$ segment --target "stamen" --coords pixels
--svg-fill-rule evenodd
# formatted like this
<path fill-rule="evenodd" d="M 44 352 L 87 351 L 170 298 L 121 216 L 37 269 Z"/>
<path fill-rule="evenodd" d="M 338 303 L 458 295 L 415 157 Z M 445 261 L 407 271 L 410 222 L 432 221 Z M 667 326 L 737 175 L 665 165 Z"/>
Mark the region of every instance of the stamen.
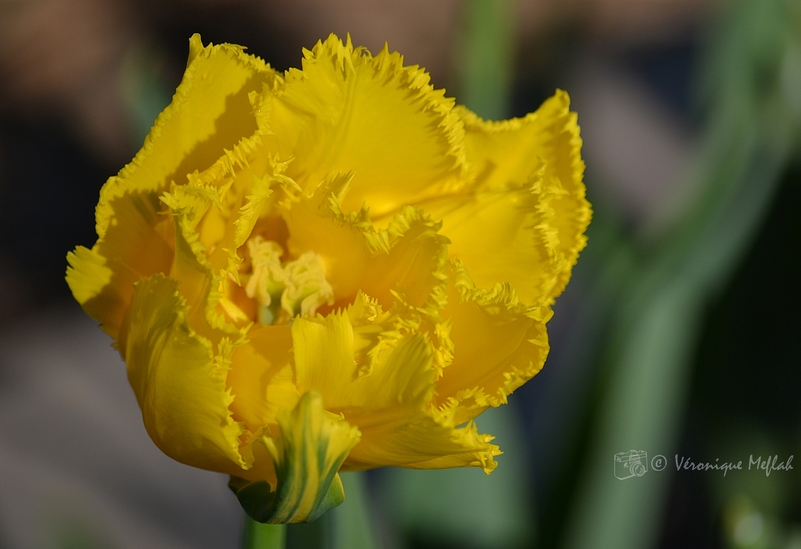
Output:
<path fill-rule="evenodd" d="M 259 303 L 258 321 L 263 324 L 285 324 L 299 314 L 306 316 L 315 314 L 317 309 L 324 304 L 331 305 L 334 301 L 333 289 L 325 278 L 325 265 L 321 257 L 313 252 L 306 252 L 296 259 L 282 264 L 280 258 L 283 254 L 282 248 L 276 243 L 258 236 L 248 241 L 248 252 L 251 259 L 252 271 L 245 289 L 247 295 Z"/>

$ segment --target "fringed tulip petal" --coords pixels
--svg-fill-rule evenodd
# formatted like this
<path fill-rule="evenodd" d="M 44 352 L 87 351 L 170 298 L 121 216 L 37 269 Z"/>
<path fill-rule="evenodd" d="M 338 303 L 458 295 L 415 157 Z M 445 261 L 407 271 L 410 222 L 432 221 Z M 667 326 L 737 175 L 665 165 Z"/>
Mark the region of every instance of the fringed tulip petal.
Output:
<path fill-rule="evenodd" d="M 333 35 L 305 53 L 302 70 L 290 69 L 272 96 L 267 124 L 274 135 L 273 141 L 282 158 L 295 157 L 287 173 L 305 189 L 312 188 L 331 172 L 353 172 L 353 179 L 342 204 L 344 212 L 358 211 L 364 203 L 369 207 L 373 216 L 381 216 L 418 200 L 432 196 L 458 183 L 464 171 L 464 146 L 461 122 L 453 109 L 453 99 L 445 99 L 443 90 L 434 90 L 425 71 L 415 66 L 404 68 L 402 56 L 385 48 L 374 58 L 365 48 L 354 48 L 349 40 L 344 44 Z"/>
<path fill-rule="evenodd" d="M 68 255 L 67 281 L 78 302 L 111 335 L 126 364 L 148 434 L 166 454 L 183 463 L 231 475 L 230 486 L 249 515 L 260 522 L 307 522 L 344 501 L 339 471 L 389 466 L 416 468 L 479 467 L 491 473 L 501 452 L 490 434 L 480 434 L 472 420 L 489 406 L 497 406 L 541 369 L 549 348 L 545 325 L 583 245 L 591 211 L 584 197 L 578 128 L 565 93 L 560 92 L 527 118 L 486 123 L 432 88 L 424 69 L 403 66 L 402 57 L 385 47 L 377 56 L 332 36 L 304 53 L 303 68 L 280 75 L 236 45 L 205 46 L 192 36 L 187 70 L 170 106 L 160 115 L 136 158 L 103 186 L 96 214 L 98 241 L 91 249 L 80 247 Z"/>
<path fill-rule="evenodd" d="M 472 173 L 476 179 L 476 192 L 522 187 L 530 183 L 532 174 L 541 173 L 538 191 L 542 197 L 538 209 L 548 217 L 541 228 L 551 233 L 550 239 L 561 268 L 553 287 L 547 295 L 552 298 L 561 294 L 570 277 L 571 270 L 586 242 L 584 232 L 591 218 L 591 208 L 585 197 L 585 188 L 583 182 L 584 164 L 580 155 L 581 142 L 576 114 L 569 110 L 570 101 L 567 93 L 560 90 L 536 111 L 523 118 L 498 122 L 484 121 L 464 107 L 457 107 L 465 128 L 465 145 Z M 527 298 L 530 292 L 525 288 L 515 288 Z M 532 234 L 531 239 L 543 237 Z"/>
<path fill-rule="evenodd" d="M 99 321 L 112 337 L 124 339 L 121 323 L 132 296 L 132 283 L 142 277 L 169 272 L 172 251 L 163 234 L 169 229 L 159 197 L 172 183 L 185 184 L 189 173 L 209 167 L 222 154 L 224 147 L 233 147 L 242 137 L 252 134 L 256 128 L 247 94 L 274 80 L 275 72 L 260 59 L 243 54 L 243 48 L 231 45 L 203 46 L 197 34 L 190 41 L 190 54 L 186 71 L 171 104 L 159 115 L 142 148 L 132 161 L 103 186 L 96 212 L 96 227 L 99 238 L 92 251 L 104 258 L 106 267 L 112 275 L 77 281 L 68 271 L 68 282 L 81 288 L 87 312 Z M 90 265 L 80 266 L 83 259 L 98 264 L 97 258 L 90 260 L 86 254 L 72 256 L 72 269 L 86 270 Z"/>
<path fill-rule="evenodd" d="M 190 313 L 175 281 L 158 274 L 137 282 L 130 310 L 130 329 L 125 357 L 129 380 L 142 410 L 144 423 L 149 435 L 161 450 L 174 459 L 197 467 L 236 474 L 238 470 L 248 467 L 239 452 L 239 438 L 243 433 L 241 426 L 233 420 L 229 407 L 233 399 L 225 384 L 233 344 L 225 339 L 216 346 L 189 328 L 187 318 Z"/>
<path fill-rule="evenodd" d="M 549 348 L 545 323 L 551 318 L 551 310 L 546 306 L 532 309 L 522 306 L 511 286 L 498 284 L 490 291 L 477 289 L 458 262 L 453 267 L 453 284 L 450 288 L 448 305 L 443 312 L 443 317 L 453 319 L 450 335 L 454 350 L 452 363 L 444 369 L 442 375 L 436 382 L 437 402 L 440 409 L 452 410 L 457 424 L 472 419 L 489 407 L 504 404 L 511 393 L 539 372 L 545 361 Z"/>

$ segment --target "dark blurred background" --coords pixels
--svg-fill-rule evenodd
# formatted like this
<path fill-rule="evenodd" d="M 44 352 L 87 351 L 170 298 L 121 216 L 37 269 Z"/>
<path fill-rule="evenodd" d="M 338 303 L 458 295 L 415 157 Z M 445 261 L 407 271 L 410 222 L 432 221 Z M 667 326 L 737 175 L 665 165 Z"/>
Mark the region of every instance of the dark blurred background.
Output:
<path fill-rule="evenodd" d="M 553 351 L 542 373 L 517 392 L 506 409 L 492 410 L 478 423 L 507 451 L 487 480 L 477 471 L 413 472 L 386 469 L 369 475 L 376 538 L 386 548 L 801 548 L 801 461 L 793 471 L 676 471 L 675 458 L 712 463 L 801 454 L 800 305 L 801 177 L 801 3 L 797 0 L 408 0 L 402 1 L 250 0 L 1 0 L 0 9 L 0 345 L 0 547 L 237 547 L 242 515 L 223 478 L 172 463 L 147 441 L 121 363 L 105 339 L 73 302 L 64 281 L 66 251 L 95 242 L 93 211 L 101 184 L 134 156 L 157 113 L 166 106 L 182 75 L 191 34 L 199 31 L 205 43 L 240 43 L 281 71 L 300 64 L 301 51 L 333 31 L 377 52 L 384 43 L 431 71 L 433 83 L 489 119 L 525 115 L 560 87 L 569 91 L 583 132 L 587 190 L 595 211 L 589 242 L 549 327 Z M 614 454 L 634 449 L 667 457 L 667 468 L 623 481 L 614 476 Z"/>

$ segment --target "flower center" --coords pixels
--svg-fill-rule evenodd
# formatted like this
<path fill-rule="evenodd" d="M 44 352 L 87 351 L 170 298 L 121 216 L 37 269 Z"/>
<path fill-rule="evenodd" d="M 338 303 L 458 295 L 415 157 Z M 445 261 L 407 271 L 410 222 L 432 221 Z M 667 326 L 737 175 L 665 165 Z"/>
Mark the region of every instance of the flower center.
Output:
<path fill-rule="evenodd" d="M 332 305 L 334 301 L 334 293 L 325 276 L 325 265 L 321 257 L 313 252 L 306 252 L 294 260 L 281 263 L 283 249 L 275 242 L 257 236 L 247 242 L 252 269 L 245 288 L 247 296 L 259 302 L 258 321 L 263 324 L 287 324 L 297 315 L 314 315 L 321 305 Z"/>

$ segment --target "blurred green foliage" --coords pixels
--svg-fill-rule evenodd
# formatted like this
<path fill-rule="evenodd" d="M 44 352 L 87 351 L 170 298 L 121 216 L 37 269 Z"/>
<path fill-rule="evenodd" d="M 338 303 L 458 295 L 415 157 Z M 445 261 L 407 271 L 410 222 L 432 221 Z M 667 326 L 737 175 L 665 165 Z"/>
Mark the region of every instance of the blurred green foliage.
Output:
<path fill-rule="evenodd" d="M 530 463 L 499 460 L 499 468 L 483 483 L 461 471 L 414 473 L 389 471 L 387 486 L 401 530 L 413 547 L 550 547 L 616 549 L 656 547 L 660 542 L 670 490 L 676 476 L 672 457 L 677 454 L 696 374 L 694 369 L 708 309 L 725 290 L 764 223 L 790 164 L 798 157 L 801 129 L 801 3 L 797 0 L 737 0 L 725 6 L 704 47 L 699 68 L 699 94 L 705 113 L 697 160 L 687 185 L 695 192 L 679 209 L 662 214 L 671 221 L 662 232 L 627 233 L 613 212 L 598 200 L 588 246 L 576 270 L 574 284 L 579 287 L 584 327 L 564 344 L 580 349 L 570 356 L 586 364 L 574 368 L 587 378 L 576 382 L 591 388 L 587 399 L 576 389 L 577 420 L 565 437 L 567 450 L 552 470 L 554 479 L 541 501 L 533 502 L 525 491 Z M 719 538 L 731 548 L 801 547 L 801 517 L 787 511 L 798 501 L 788 496 L 787 477 L 731 474 L 726 477 L 709 476 L 715 516 L 708 521 L 719 524 Z M 506 115 L 510 85 L 510 33 L 500 24 L 510 11 L 510 2 L 470 1 L 460 66 L 472 69 L 463 73 L 459 99 L 488 119 Z M 646 475 L 635 482 L 621 482 L 612 475 L 612 455 L 636 447 L 669 457 L 665 473 Z M 773 455 L 788 450 L 757 428 L 751 434 L 738 423 L 734 432 L 710 442 L 720 455 Z M 511 454 L 527 447 L 514 417 L 500 419 L 505 425 L 483 425 Z M 480 418 L 491 423 L 503 413 L 492 409 L 497 415 Z M 492 535 L 482 536 L 477 521 L 483 524 Z M 723 365 L 717 374 L 727 376 Z"/>

